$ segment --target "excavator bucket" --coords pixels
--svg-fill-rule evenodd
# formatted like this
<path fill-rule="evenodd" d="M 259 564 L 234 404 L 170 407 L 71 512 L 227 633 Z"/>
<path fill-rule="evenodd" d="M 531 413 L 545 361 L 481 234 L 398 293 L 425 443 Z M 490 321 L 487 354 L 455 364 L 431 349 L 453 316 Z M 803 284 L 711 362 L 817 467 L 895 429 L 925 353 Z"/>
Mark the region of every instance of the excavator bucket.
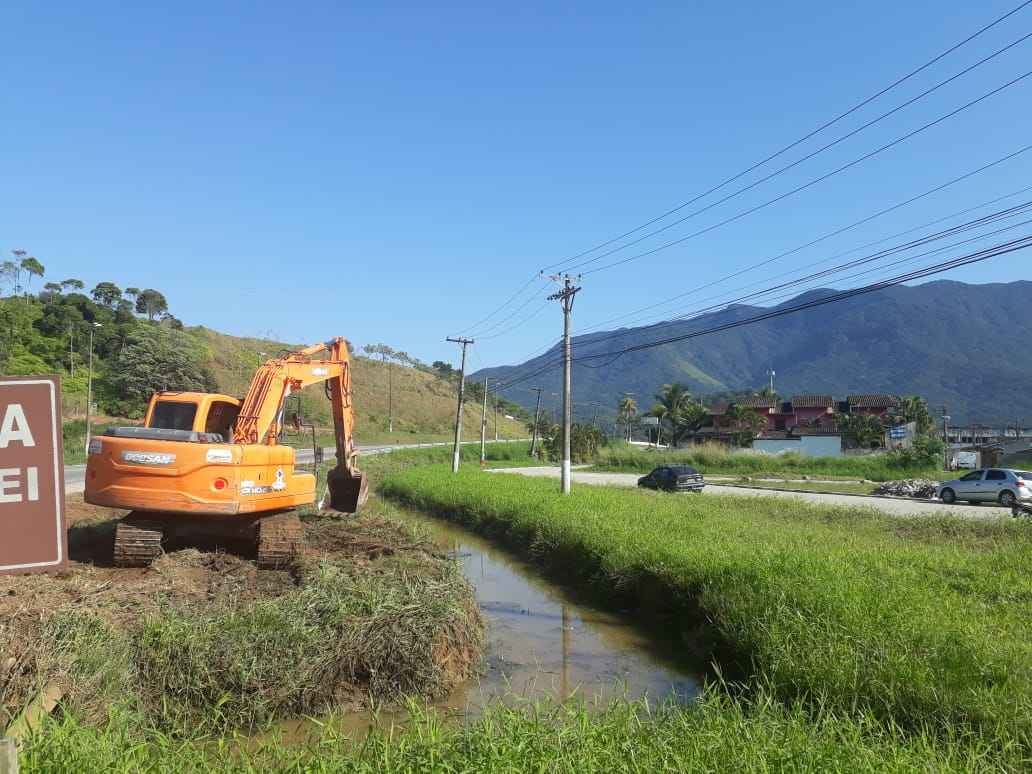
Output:
<path fill-rule="evenodd" d="M 349 471 L 346 467 L 339 465 L 330 470 L 327 476 L 328 503 L 324 501 L 323 506 L 339 512 L 351 514 L 357 512 L 361 506 L 365 504 L 368 497 L 368 481 L 364 475 L 357 471 Z"/>

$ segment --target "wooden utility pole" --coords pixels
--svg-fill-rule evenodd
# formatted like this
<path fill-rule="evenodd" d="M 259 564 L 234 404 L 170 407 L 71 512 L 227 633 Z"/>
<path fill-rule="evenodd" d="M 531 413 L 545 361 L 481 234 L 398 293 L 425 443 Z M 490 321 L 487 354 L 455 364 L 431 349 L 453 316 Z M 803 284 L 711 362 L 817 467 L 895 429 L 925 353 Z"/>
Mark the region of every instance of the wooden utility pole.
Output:
<path fill-rule="evenodd" d="M 452 469 L 453 473 L 457 473 L 459 469 L 461 437 L 462 414 L 464 397 L 466 354 L 468 345 L 474 343 L 474 339 L 446 337 L 446 341 L 460 344 L 462 348 L 457 412 L 456 414 Z"/>
<path fill-rule="evenodd" d="M 563 289 L 549 296 L 547 300 L 559 300 L 562 304 L 564 319 L 564 332 L 563 345 L 564 363 L 562 453 L 561 490 L 565 496 L 571 492 L 571 445 L 572 423 L 572 355 L 571 332 L 571 316 L 574 299 L 581 288 L 574 286 L 572 277 L 568 274 L 553 275 L 549 278 L 558 281 L 563 280 Z"/>
<path fill-rule="evenodd" d="M 488 378 L 485 376 L 483 391 L 484 391 L 483 400 L 481 431 L 481 449 L 480 460 L 482 467 L 486 462 L 486 438 L 487 416 L 488 390 Z"/>
<path fill-rule="evenodd" d="M 543 388 L 538 387 L 536 388 L 532 388 L 537 394 L 533 428 L 532 443 L 530 453 L 531 458 L 536 456 L 538 437 L 538 431 L 540 412 L 541 396 Z"/>

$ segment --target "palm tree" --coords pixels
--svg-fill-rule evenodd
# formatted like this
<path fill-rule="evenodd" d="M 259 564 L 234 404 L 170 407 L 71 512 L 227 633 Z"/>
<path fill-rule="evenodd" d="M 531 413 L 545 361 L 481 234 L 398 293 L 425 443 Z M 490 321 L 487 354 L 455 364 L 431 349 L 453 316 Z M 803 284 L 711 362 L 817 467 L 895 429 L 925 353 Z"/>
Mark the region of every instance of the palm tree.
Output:
<path fill-rule="evenodd" d="M 630 395 L 626 395 L 618 402 L 618 420 L 622 422 L 626 425 L 626 436 L 628 443 L 631 439 L 631 430 L 633 422 L 637 415 L 638 410 L 636 401 Z"/>
<path fill-rule="evenodd" d="M 705 421 L 706 413 L 702 404 L 693 399 L 686 387 L 680 383 L 676 382 L 671 384 L 665 384 L 655 396 L 656 401 L 649 413 L 660 420 L 660 428 L 665 423 L 669 426 L 672 444 L 676 445 L 687 436 L 699 429 Z"/>
<path fill-rule="evenodd" d="M 734 429 L 733 434 L 736 444 L 743 447 L 750 445 L 757 435 L 766 425 L 766 419 L 752 409 L 736 403 L 729 407 L 725 415 L 731 422 Z"/>

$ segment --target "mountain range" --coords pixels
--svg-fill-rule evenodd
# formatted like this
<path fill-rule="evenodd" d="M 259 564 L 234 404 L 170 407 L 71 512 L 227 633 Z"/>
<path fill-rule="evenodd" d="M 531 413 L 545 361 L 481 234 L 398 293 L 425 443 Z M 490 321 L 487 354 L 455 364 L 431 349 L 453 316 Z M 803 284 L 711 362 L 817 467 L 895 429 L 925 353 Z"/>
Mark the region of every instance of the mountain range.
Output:
<path fill-rule="evenodd" d="M 1032 427 L 1032 281 L 972 285 L 953 281 L 936 281 L 915 286 L 898 286 L 711 333 L 694 334 L 836 295 L 833 289 L 812 290 L 774 307 L 736 305 L 693 319 L 574 336 L 574 399 L 578 417 L 590 419 L 596 410 L 610 420 L 623 393 L 633 393 L 642 411 L 649 409 L 659 386 L 679 380 L 700 397 L 759 389 L 768 384 L 769 370 L 775 370 L 775 390 L 785 398 L 795 394 L 830 394 L 838 398 L 857 393 L 917 394 L 927 399 L 936 415 L 944 405 L 955 423 L 1021 423 Z M 470 378 L 504 383 L 529 377 L 501 391 L 504 396 L 533 409 L 537 386 L 544 388 L 543 406 L 556 405 L 561 383 L 561 349 L 558 344 L 544 354 L 520 364 L 484 369 Z M 660 340 L 689 336 L 682 340 L 613 357 L 600 355 Z"/>

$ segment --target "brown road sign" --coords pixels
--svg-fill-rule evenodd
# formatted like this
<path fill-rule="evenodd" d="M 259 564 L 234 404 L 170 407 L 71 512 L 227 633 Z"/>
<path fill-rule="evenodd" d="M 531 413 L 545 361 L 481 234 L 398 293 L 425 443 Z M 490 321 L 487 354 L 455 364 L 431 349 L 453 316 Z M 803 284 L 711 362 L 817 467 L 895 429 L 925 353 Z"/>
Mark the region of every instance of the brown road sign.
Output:
<path fill-rule="evenodd" d="M 0 377 L 0 572 L 21 573 L 61 569 L 67 561 L 67 541 L 64 513 L 64 485 L 59 378 L 54 376 Z"/>

